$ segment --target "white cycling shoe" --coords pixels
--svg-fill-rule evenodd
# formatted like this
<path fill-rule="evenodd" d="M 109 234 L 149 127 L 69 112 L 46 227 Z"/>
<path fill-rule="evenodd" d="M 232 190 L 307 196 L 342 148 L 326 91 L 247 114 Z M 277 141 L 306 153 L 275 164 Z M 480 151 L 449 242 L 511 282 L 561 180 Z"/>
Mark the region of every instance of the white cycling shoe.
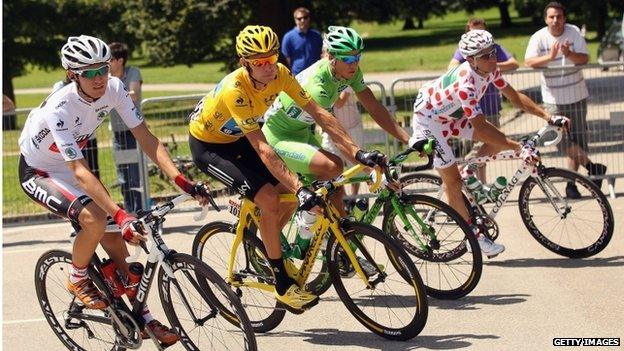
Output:
<path fill-rule="evenodd" d="M 505 246 L 494 242 L 484 235 L 480 235 L 477 239 L 481 250 L 483 254 L 487 256 L 488 258 L 492 258 L 503 252 L 505 250 Z"/>

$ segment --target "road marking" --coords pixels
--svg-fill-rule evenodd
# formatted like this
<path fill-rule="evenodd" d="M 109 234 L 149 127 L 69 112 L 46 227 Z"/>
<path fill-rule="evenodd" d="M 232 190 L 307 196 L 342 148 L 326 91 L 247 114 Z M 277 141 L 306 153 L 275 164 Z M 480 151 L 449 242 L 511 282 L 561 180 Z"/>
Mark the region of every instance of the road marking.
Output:
<path fill-rule="evenodd" d="M 5 325 L 20 324 L 28 323 L 43 322 L 47 320 L 44 318 L 38 318 L 36 319 L 27 319 L 19 320 L 3 321 L 4 326 Z"/>

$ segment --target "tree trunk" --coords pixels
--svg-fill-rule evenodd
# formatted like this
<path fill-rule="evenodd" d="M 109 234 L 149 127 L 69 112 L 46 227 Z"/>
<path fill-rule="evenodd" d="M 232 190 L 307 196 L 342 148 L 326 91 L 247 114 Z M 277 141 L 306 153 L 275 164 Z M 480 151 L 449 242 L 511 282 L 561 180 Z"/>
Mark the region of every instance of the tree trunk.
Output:
<path fill-rule="evenodd" d="M 424 19 L 419 17 L 418 20 L 418 29 L 423 29 L 424 27 Z"/>
<path fill-rule="evenodd" d="M 3 73 L 3 94 L 8 96 L 14 103 L 15 101 L 14 89 L 13 85 L 12 78 L 5 70 Z M 15 113 L 11 114 L 3 114 L 2 121 L 2 130 L 17 130 L 17 117 Z"/>
<path fill-rule="evenodd" d="M 15 102 L 14 88 L 13 85 L 12 78 L 6 70 L 3 73 L 3 78 L 2 76 L 3 82 L 3 95 L 7 95 L 11 100 Z"/>
<path fill-rule="evenodd" d="M 406 17 L 402 30 L 407 30 L 416 29 L 416 28 L 414 24 L 413 19 L 410 17 L 408 17 L 407 19 Z"/>
<path fill-rule="evenodd" d="M 501 21 L 501 27 L 504 28 L 508 28 L 512 26 L 512 23 L 509 11 L 509 4 L 508 0 L 499 0 L 499 9 Z"/>
<path fill-rule="evenodd" d="M 606 1 L 599 1 L 595 8 L 596 12 L 597 35 L 597 39 L 600 41 L 606 33 L 607 29 L 606 25 L 608 21 L 608 10 Z"/>

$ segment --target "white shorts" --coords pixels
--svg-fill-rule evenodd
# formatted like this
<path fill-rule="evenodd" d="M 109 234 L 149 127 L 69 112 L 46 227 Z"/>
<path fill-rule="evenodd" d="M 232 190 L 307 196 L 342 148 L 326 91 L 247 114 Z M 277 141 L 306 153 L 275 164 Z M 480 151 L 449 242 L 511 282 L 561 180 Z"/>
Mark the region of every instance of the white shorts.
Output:
<path fill-rule="evenodd" d="M 412 145 L 419 140 L 431 137 L 435 138 L 437 144 L 436 149 L 436 153 L 433 164 L 434 168 L 441 169 L 452 166 L 456 161 L 453 151 L 449 144 L 449 139 L 456 138 L 472 140 L 474 129 L 470 121 L 465 117 L 456 120 L 454 119 L 442 122 L 437 121 L 431 118 L 421 116 L 414 114 L 413 119 L 414 123 L 412 136 L 408 144 Z"/>
<path fill-rule="evenodd" d="M 322 147 L 323 149 L 339 156 L 344 162 L 346 167 L 350 167 L 354 165 L 350 160 L 350 158 L 342 154 L 335 145 L 327 133 L 323 131 L 322 136 Z M 347 134 L 349 134 L 355 143 L 359 146 L 363 148 L 364 136 L 363 124 L 358 124 L 352 128 L 346 129 Z"/>

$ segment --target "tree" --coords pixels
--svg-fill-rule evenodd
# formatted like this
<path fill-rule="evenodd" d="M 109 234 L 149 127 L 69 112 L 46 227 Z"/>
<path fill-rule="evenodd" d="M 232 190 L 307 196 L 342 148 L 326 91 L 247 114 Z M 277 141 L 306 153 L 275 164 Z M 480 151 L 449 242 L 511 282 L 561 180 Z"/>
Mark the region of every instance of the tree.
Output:
<path fill-rule="evenodd" d="M 234 43 L 236 35 L 248 24 L 267 25 L 274 29 L 280 37 L 294 25 L 292 13 L 296 7 L 305 6 L 311 10 L 314 27 L 323 31 L 330 24 L 347 24 L 351 18 L 348 5 L 327 0 L 319 1 L 311 1 L 298 5 L 286 0 L 261 0 L 254 2 L 238 0 L 216 0 L 199 2 L 192 0 L 142 0 L 130 4 L 123 18 L 129 30 L 137 37 L 143 41 L 149 61 L 154 64 L 169 65 L 180 63 L 189 65 L 208 60 L 223 60 L 230 70 L 238 64 Z"/>
<path fill-rule="evenodd" d="M 22 0 L 20 1 L 4 1 L 3 6 L 3 47 L 4 51 L 3 60 L 3 93 L 15 100 L 13 84 L 13 78 L 23 75 L 29 65 L 47 69 L 55 68 L 60 66 L 59 50 L 65 42 L 68 36 L 84 34 L 97 36 L 106 41 L 118 40 L 127 42 L 130 47 L 137 45 L 134 38 L 125 33 L 123 24 L 118 21 L 125 9 L 123 0 L 110 0 L 102 3 L 98 1 L 88 0 L 72 0 L 58 1 L 36 0 Z"/>
<path fill-rule="evenodd" d="M 462 0 L 457 3 L 458 7 L 465 9 L 468 13 L 472 13 L 479 9 L 485 9 L 493 7 L 498 7 L 500 16 L 501 26 L 503 28 L 507 28 L 512 26 L 512 22 L 511 17 L 509 11 L 510 0 Z"/>
<path fill-rule="evenodd" d="M 445 14 L 447 10 L 451 0 L 420 0 L 416 1 L 410 0 L 389 0 L 385 1 L 365 0 L 361 0 L 352 6 L 353 11 L 355 12 L 354 17 L 361 20 L 383 23 L 389 22 L 395 20 L 400 20 L 404 21 L 403 30 L 408 30 L 417 28 L 420 29 L 424 28 L 424 21 L 431 17 L 432 15 L 441 16 Z M 419 22 L 417 27 L 414 23 L 414 17 Z"/>

